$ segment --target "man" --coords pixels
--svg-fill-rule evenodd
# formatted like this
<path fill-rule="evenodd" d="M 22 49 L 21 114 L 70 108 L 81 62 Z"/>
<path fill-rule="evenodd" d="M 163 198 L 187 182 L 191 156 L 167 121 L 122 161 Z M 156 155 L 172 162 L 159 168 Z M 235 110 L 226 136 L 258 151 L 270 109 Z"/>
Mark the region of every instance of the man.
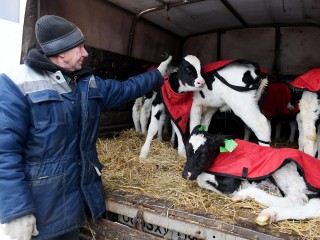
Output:
<path fill-rule="evenodd" d="M 98 160 L 96 149 L 96 143 L 101 111 L 118 106 L 133 100 L 162 85 L 164 75 L 171 58 L 160 64 L 158 68 L 128 79 L 123 82 L 109 79 L 105 80 L 91 74 L 89 70 L 82 67 L 83 60 L 89 55 L 84 47 L 85 38 L 78 27 L 64 18 L 52 15 L 48 15 L 40 18 L 35 24 L 36 37 L 42 49 L 34 49 L 29 52 L 24 64 L 10 72 L 0 75 L 0 207 L 0 219 L 3 238 L 23 240 L 36 239 L 62 239 L 71 240 L 79 238 L 79 230 L 86 222 L 86 211 L 94 221 L 105 215 L 105 208 L 101 177 L 102 164 Z"/>

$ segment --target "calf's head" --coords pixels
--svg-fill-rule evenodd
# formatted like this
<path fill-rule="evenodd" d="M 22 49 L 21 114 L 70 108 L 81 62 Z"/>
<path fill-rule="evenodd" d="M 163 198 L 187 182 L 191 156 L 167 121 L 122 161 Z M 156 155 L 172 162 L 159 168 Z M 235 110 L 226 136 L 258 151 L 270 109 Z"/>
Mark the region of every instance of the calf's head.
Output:
<path fill-rule="evenodd" d="M 179 92 L 195 91 L 200 90 L 205 86 L 205 81 L 202 76 L 201 73 L 201 66 L 200 61 L 196 56 L 190 55 L 186 55 L 188 56 L 184 57 L 179 65 L 178 70 L 178 79 L 180 87 L 179 88 Z"/>
<path fill-rule="evenodd" d="M 219 152 L 220 146 L 224 146 L 224 142 L 225 136 L 219 135 L 214 135 L 204 131 L 200 125 L 197 125 L 193 130 L 190 137 L 188 143 L 187 141 L 186 147 L 187 161 L 182 174 L 182 177 L 189 180 L 195 180 L 198 176 L 200 174 L 208 169 L 211 165 Z"/>

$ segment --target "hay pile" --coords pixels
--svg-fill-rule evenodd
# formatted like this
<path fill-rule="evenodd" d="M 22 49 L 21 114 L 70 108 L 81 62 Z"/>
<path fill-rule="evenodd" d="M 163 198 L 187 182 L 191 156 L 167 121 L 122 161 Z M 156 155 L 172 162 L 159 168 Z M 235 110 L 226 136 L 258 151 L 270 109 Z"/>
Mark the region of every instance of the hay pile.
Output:
<path fill-rule="evenodd" d="M 191 213 L 202 211 L 213 214 L 218 219 L 232 224 L 242 219 L 253 222 L 258 213 L 265 207 L 251 199 L 244 202 L 236 203 L 232 202 L 229 198 L 201 188 L 193 181 L 187 181 L 181 177 L 185 159 L 178 156 L 176 149 L 173 149 L 170 142 L 161 142 L 155 139 L 152 143 L 150 153 L 148 158 L 144 160 L 137 159 L 145 139 L 144 135 L 136 133 L 133 128 L 122 132 L 112 139 L 99 139 L 97 145 L 100 160 L 105 166 L 102 175 L 104 184 L 106 191 L 115 190 L 123 190 L 138 195 L 146 195 L 153 198 L 160 199 L 164 199 L 172 202 L 172 208 L 187 211 Z M 272 224 L 269 228 L 285 233 L 291 233 L 298 234 L 303 239 L 320 239 L 320 218 L 315 220 L 301 221 L 290 220 Z"/>

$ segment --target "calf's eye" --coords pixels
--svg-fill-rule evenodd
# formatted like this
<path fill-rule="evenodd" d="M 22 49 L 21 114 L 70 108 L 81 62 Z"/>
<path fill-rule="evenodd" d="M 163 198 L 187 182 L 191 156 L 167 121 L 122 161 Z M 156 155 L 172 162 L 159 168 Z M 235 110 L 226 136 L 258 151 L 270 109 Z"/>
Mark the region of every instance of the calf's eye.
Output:
<path fill-rule="evenodd" d="M 185 67 L 184 69 L 186 73 L 190 73 L 191 71 L 189 68 Z"/>

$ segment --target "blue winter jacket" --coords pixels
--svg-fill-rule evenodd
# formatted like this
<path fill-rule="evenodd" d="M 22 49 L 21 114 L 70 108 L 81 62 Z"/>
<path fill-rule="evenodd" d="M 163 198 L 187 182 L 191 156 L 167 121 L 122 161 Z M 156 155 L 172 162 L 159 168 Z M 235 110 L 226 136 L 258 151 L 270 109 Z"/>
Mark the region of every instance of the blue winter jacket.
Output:
<path fill-rule="evenodd" d="M 98 158 L 96 148 L 97 135 L 101 111 L 122 105 L 162 85 L 163 79 L 159 71 L 155 69 L 122 82 L 114 80 L 104 80 L 96 76 L 88 75 L 78 79 L 74 91 L 70 88 L 60 70 L 56 72 L 35 71 L 26 65 L 22 65 L 8 73 L 0 75 L 0 198 L 0 223 L 6 223 L 14 219 L 30 214 L 35 214 L 40 235 L 32 239 L 45 239 L 59 235 L 84 225 L 86 221 L 85 209 L 89 208 L 92 219 L 99 219 L 105 212 L 105 202 L 100 172 L 103 167 Z"/>

